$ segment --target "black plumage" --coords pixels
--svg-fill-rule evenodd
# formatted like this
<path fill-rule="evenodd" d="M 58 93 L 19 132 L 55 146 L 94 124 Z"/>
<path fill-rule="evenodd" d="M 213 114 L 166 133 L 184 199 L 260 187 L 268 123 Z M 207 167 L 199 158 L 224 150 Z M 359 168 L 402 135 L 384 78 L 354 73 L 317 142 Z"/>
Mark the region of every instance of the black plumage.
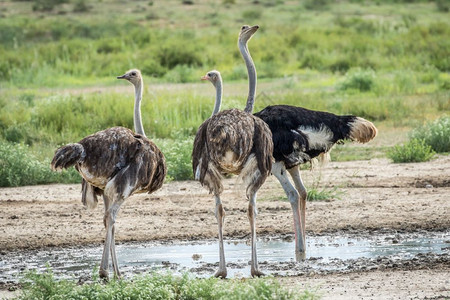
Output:
<path fill-rule="evenodd" d="M 299 165 L 310 161 L 318 156 L 329 152 L 333 145 L 347 139 L 364 143 L 373 139 L 377 133 L 376 127 L 370 122 L 362 118 L 351 115 L 339 116 L 331 113 L 311 110 L 299 107 L 284 105 L 278 105 L 267 107 L 254 115 L 262 119 L 269 127 L 272 133 L 274 148 L 273 155 L 275 159 L 271 172 L 276 176 L 283 188 L 290 202 L 293 211 L 296 255 L 297 260 L 304 259 L 306 246 L 305 233 L 305 221 L 307 192 L 300 175 Z M 294 185 L 290 182 L 287 173 L 291 175 Z"/>
<path fill-rule="evenodd" d="M 340 116 L 328 112 L 316 111 L 294 106 L 284 105 L 277 105 L 273 106 L 269 106 L 254 115 L 262 119 L 271 128 L 274 146 L 273 155 L 276 161 L 283 161 L 287 169 L 291 168 L 297 165 L 307 162 L 323 153 L 328 152 L 334 144 L 338 143 L 346 139 L 362 142 L 366 142 L 374 137 L 377 132 L 373 124 L 361 118 L 351 115 Z M 311 135 L 313 133 L 319 134 L 324 139 L 321 141 L 316 139 L 312 144 Z"/>

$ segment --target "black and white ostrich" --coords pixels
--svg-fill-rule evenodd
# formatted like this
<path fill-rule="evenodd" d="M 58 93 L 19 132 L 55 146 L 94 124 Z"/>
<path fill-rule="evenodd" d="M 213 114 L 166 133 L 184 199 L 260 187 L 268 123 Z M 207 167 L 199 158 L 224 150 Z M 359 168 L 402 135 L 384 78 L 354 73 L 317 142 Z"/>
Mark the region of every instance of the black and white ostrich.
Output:
<path fill-rule="evenodd" d="M 111 253 L 112 266 L 116 277 L 120 277 L 115 248 L 114 232 L 115 228 L 115 220 L 120 207 L 125 200 L 134 193 L 153 192 L 161 187 L 167 172 L 166 168 L 165 157 L 155 144 L 146 137 L 142 125 L 140 106 L 142 95 L 143 82 L 140 71 L 134 69 L 117 78 L 127 80 L 135 86 L 134 121 L 135 133 L 129 129 L 122 127 L 115 127 L 100 131 L 84 138 L 79 142 L 63 146 L 56 150 L 51 166 L 53 170 L 60 170 L 74 165 L 82 177 L 82 203 L 89 208 L 94 208 L 97 204 L 97 195 L 103 195 L 105 210 L 103 221 L 106 231 L 106 235 L 99 273 L 101 278 L 108 279 L 109 253 Z"/>
<path fill-rule="evenodd" d="M 271 129 L 273 138 L 275 162 L 272 167 L 272 173 L 280 182 L 290 202 L 293 213 L 295 236 L 295 245 L 296 260 L 305 259 L 305 216 L 307 192 L 300 175 L 299 165 L 310 161 L 320 155 L 325 154 L 338 142 L 346 139 L 363 143 L 370 142 L 377 134 L 377 129 L 371 122 L 359 117 L 351 115 L 340 116 L 327 112 L 309 110 L 305 108 L 285 105 L 276 105 L 267 107 L 254 115 L 262 119 Z M 290 182 L 287 172 L 292 176 L 294 187 Z"/>
<path fill-rule="evenodd" d="M 193 170 L 196 179 L 214 195 L 216 202 L 216 217 L 218 222 L 219 236 L 219 253 L 220 259 L 219 268 L 214 276 L 225 278 L 227 274 L 223 242 L 223 225 L 225 213 L 220 197 L 223 190 L 222 180 L 224 174 L 239 174 L 246 186 L 246 195 L 249 201 L 248 214 L 251 230 L 252 255 L 251 260 L 251 276 L 258 276 L 264 275 L 259 270 L 256 251 L 256 230 L 255 226 L 256 206 L 256 193 L 269 175 L 272 165 L 272 154 L 273 148 L 271 132 L 268 126 L 260 119 L 251 114 L 254 105 L 256 82 L 256 74 L 253 64 L 247 64 L 248 71 L 251 81 L 249 94 L 245 111 L 234 109 L 218 112 L 222 93 L 222 86 L 219 72 L 210 72 L 203 78 L 209 80 L 216 86 L 216 103 L 213 115 L 200 126 L 195 137 L 192 155 L 193 165 Z M 247 42 L 257 30 L 258 26 L 243 26 L 239 36 L 238 42 L 241 53 L 246 61 L 251 60 L 247 46 Z"/>

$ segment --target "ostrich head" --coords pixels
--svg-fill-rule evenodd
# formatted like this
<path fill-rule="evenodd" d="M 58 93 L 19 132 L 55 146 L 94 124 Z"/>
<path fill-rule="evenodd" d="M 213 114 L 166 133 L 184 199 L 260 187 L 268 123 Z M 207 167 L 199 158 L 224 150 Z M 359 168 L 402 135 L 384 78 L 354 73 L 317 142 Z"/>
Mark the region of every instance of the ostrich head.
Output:
<path fill-rule="evenodd" d="M 135 86 L 140 84 L 142 80 L 141 73 L 138 69 L 132 69 L 128 71 L 123 75 L 116 78 L 118 79 L 125 79 L 127 80 Z"/>
<path fill-rule="evenodd" d="M 241 27 L 241 30 L 239 36 L 239 42 L 243 43 L 247 43 L 253 35 L 259 28 L 258 24 L 253 26 L 245 25 Z"/>
<path fill-rule="evenodd" d="M 216 70 L 211 70 L 213 71 L 209 71 L 205 76 L 201 77 L 201 80 L 208 80 L 215 86 L 221 81 L 221 77 L 220 72 Z"/>

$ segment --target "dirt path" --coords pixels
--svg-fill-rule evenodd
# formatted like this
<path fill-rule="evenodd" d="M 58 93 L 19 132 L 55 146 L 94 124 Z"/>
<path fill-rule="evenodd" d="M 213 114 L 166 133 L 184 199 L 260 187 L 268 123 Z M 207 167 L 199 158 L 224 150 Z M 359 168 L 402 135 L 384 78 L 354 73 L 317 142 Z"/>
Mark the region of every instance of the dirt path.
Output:
<path fill-rule="evenodd" d="M 383 158 L 369 161 L 333 162 L 320 169 L 301 171 L 308 187 L 319 181 L 319 189 L 337 187 L 341 198 L 325 202 L 309 202 L 307 208 L 307 233 L 314 234 L 329 233 L 341 231 L 352 232 L 391 229 L 403 231 L 432 230 L 450 230 L 450 156 L 442 156 L 428 163 L 393 164 Z M 90 212 L 81 206 L 80 185 L 48 185 L 0 189 L 0 255 L 7 252 L 46 246 L 101 244 L 104 238 L 102 202 Z M 119 213 L 116 225 L 116 238 L 117 242 L 130 241 L 167 240 L 192 240 L 217 237 L 217 226 L 214 214 L 214 204 L 211 196 L 195 181 L 166 183 L 161 190 L 151 195 L 144 194 L 133 196 L 126 201 Z M 443 279 L 450 269 L 438 268 L 426 270 L 371 272 L 354 275 L 327 275 L 319 278 L 302 276 L 283 280 L 297 281 L 313 285 L 319 282 L 326 295 L 345 295 L 357 298 L 370 298 L 372 293 L 386 297 L 372 296 L 381 299 L 397 299 L 396 294 L 387 292 L 397 286 L 423 286 L 428 277 L 429 293 L 408 293 L 412 290 L 398 291 L 403 298 L 417 297 L 421 298 L 442 295 L 450 296 L 448 281 Z M 290 206 L 281 188 L 272 176 L 259 192 L 257 226 L 259 234 L 279 235 L 292 233 L 292 220 Z M 226 211 L 225 237 L 243 237 L 249 234 L 244 193 L 236 184 L 235 179 L 229 179 L 223 198 Z M 382 284 L 387 284 L 383 295 L 379 291 Z M 445 281 L 447 288 L 442 291 Z"/>

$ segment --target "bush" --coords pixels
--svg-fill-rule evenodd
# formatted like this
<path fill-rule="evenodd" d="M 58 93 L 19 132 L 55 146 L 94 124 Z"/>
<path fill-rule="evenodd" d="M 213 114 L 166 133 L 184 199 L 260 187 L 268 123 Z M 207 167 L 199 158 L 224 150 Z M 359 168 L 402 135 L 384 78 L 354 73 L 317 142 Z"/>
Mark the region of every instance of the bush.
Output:
<path fill-rule="evenodd" d="M 84 12 L 88 12 L 91 8 L 86 2 L 86 0 L 76 0 L 74 3 L 73 12 L 81 13 Z"/>
<path fill-rule="evenodd" d="M 388 151 L 388 157 L 392 159 L 394 163 L 420 162 L 428 161 L 434 156 L 435 152 L 433 151 L 431 146 L 427 145 L 424 140 L 417 139 L 413 139 L 403 145 L 397 145 Z"/>
<path fill-rule="evenodd" d="M 193 179 L 193 174 L 192 167 L 191 158 L 193 143 L 193 137 L 187 137 L 180 133 L 173 139 L 155 140 L 155 143 L 159 146 L 161 150 L 165 155 L 168 172 L 167 176 L 166 181 L 177 180 L 188 180 Z"/>
<path fill-rule="evenodd" d="M 441 118 L 425 125 L 413 131 L 411 135 L 411 139 L 419 139 L 424 141 L 428 145 L 436 152 L 450 152 L 450 116 L 445 116 Z"/>
<path fill-rule="evenodd" d="M 304 3 L 304 7 L 309 10 L 323 10 L 327 8 L 333 2 L 330 0 L 306 0 Z"/>
<path fill-rule="evenodd" d="M 368 91 L 372 90 L 375 84 L 375 80 L 376 76 L 374 71 L 371 69 L 363 69 L 357 68 L 353 69 L 346 73 L 344 80 L 338 85 L 338 90 L 358 90 L 362 92 Z"/>
<path fill-rule="evenodd" d="M 67 172 L 63 172 L 61 176 L 56 173 L 51 171 L 49 161 L 39 161 L 35 156 L 31 154 L 27 146 L 0 141 L 0 186 L 5 187 L 52 183 L 55 182 L 64 182 L 68 183 L 72 182 L 80 182 L 80 178 L 74 169 Z"/>
<path fill-rule="evenodd" d="M 67 0 L 35 0 L 33 1 L 33 5 L 32 7 L 33 11 L 52 11 L 54 8 L 56 6 L 63 3 L 67 3 L 69 1 Z"/>
<path fill-rule="evenodd" d="M 257 19 L 260 19 L 263 13 L 263 11 L 259 9 L 253 9 L 251 10 L 247 10 L 242 13 L 242 18 L 247 21 L 253 21 Z"/>
<path fill-rule="evenodd" d="M 447 0 L 437 0 L 435 1 L 438 11 L 443 12 L 445 13 L 450 11 L 450 5 Z"/>

